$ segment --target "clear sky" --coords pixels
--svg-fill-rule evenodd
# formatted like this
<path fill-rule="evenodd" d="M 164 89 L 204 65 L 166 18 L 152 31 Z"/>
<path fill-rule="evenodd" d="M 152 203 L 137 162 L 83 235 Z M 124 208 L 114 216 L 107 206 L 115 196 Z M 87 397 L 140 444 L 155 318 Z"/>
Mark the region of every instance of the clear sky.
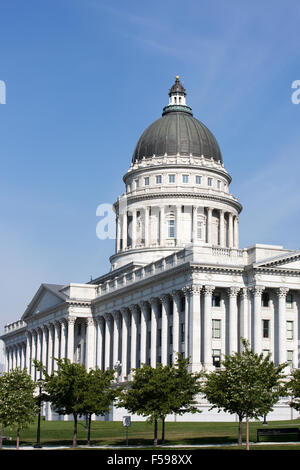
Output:
<path fill-rule="evenodd" d="M 231 192 L 238 197 L 244 208 L 240 218 L 240 247 L 258 243 L 280 244 L 288 248 L 299 249 L 300 207 L 299 177 L 300 173 L 300 106 L 292 103 L 292 82 L 300 79 L 300 5 L 298 0 L 185 0 L 154 0 L 148 1 L 138 0 L 0 0 L 0 80 L 6 84 L 6 104 L 0 104 L 0 212 L 1 216 L 0 249 L 0 331 L 8 323 L 19 319 L 41 283 L 85 282 L 109 270 L 108 256 L 115 250 L 113 240 L 100 241 L 96 236 L 96 207 L 102 203 L 113 203 L 123 190 L 122 176 L 127 171 L 136 142 L 144 129 L 157 118 L 168 101 L 168 91 L 178 73 L 187 91 L 187 101 L 196 116 L 211 129 L 220 144 L 226 168 L 232 176 Z"/>

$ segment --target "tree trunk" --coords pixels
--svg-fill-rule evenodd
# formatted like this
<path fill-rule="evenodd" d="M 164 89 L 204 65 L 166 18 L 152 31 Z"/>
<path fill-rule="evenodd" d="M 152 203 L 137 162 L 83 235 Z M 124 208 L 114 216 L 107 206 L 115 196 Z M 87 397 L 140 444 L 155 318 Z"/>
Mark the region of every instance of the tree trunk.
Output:
<path fill-rule="evenodd" d="M 89 414 L 88 417 L 88 430 L 87 445 L 90 446 L 90 442 L 91 426 L 91 414 Z"/>
<path fill-rule="evenodd" d="M 77 414 L 74 414 L 73 416 L 74 420 L 73 437 L 73 447 L 76 447 L 77 445 Z"/>
<path fill-rule="evenodd" d="M 19 450 L 20 438 L 20 429 L 18 426 L 17 431 L 16 446 L 16 450 Z"/>
<path fill-rule="evenodd" d="M 5 427 L 3 422 L 1 428 L 0 443 L 0 449 L 2 449 L 3 445 L 3 441 L 4 431 Z"/>
<path fill-rule="evenodd" d="M 162 432 L 161 439 L 161 443 L 164 444 L 165 440 L 165 418 L 162 418 Z"/>
<path fill-rule="evenodd" d="M 249 419 L 247 415 L 246 418 L 246 450 L 249 450 Z"/>
<path fill-rule="evenodd" d="M 243 443 L 242 436 L 242 419 L 239 415 L 239 419 L 238 434 L 238 445 L 240 445 L 240 447 Z"/>
<path fill-rule="evenodd" d="M 154 422 L 154 447 L 156 447 L 158 443 L 158 439 L 157 436 L 158 432 L 157 427 L 158 429 L 157 423 L 158 425 L 157 420 L 155 417 Z"/>

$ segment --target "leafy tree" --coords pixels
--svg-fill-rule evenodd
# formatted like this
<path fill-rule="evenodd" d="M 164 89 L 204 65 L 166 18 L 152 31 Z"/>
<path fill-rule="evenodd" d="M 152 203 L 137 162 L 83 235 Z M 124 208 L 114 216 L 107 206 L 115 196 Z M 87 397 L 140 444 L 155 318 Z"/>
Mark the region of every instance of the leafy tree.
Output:
<path fill-rule="evenodd" d="M 291 374 L 291 379 L 288 383 L 287 386 L 290 396 L 291 394 L 291 399 L 290 406 L 294 408 L 298 411 L 300 411 L 300 369 L 295 369 Z"/>
<path fill-rule="evenodd" d="M 88 379 L 88 374 L 83 364 L 73 363 L 68 359 L 65 358 L 61 359 L 55 359 L 58 369 L 53 371 L 50 376 L 40 361 L 34 361 L 35 367 L 43 372 L 45 378 L 44 381 L 44 389 L 45 393 L 44 398 L 52 404 L 56 412 L 61 415 L 72 414 L 74 422 L 73 433 L 73 447 L 77 447 L 77 431 L 78 417 L 82 415 L 83 405 L 86 395 Z"/>
<path fill-rule="evenodd" d="M 93 414 L 102 416 L 109 412 L 109 407 L 118 395 L 120 390 L 114 383 L 115 370 L 108 370 L 102 371 L 99 369 L 93 370 L 92 368 L 87 375 L 87 385 L 84 394 L 81 409 L 81 414 L 87 415 L 88 423 L 88 435 L 87 444 L 90 445 L 91 418 Z"/>
<path fill-rule="evenodd" d="M 34 421 L 38 409 L 36 404 L 36 400 L 34 395 L 36 387 L 36 383 L 31 378 L 26 369 L 22 370 L 16 368 L 2 375 L 0 379 L 0 420 L 2 424 L 2 434 L 5 427 L 12 427 L 16 428 L 16 448 L 19 449 L 20 439 L 20 431 L 28 427 L 29 424 Z"/>
<path fill-rule="evenodd" d="M 169 414 L 176 413 L 180 414 L 197 411 L 195 404 L 194 395 L 200 390 L 196 384 L 199 376 L 187 373 L 187 367 L 188 361 L 180 358 L 174 366 L 158 364 L 156 368 L 144 364 L 141 368 L 133 369 L 134 374 L 132 381 L 128 383 L 126 388 L 121 392 L 117 406 L 126 408 L 130 412 L 147 417 L 150 422 L 154 423 L 154 446 L 157 446 L 158 440 L 157 432 L 158 426 L 158 420 L 162 420 L 164 429 L 165 418 Z M 164 440 L 164 430 L 162 437 Z"/>
<path fill-rule="evenodd" d="M 287 364 L 280 364 L 277 368 L 270 359 L 270 355 L 264 358 L 262 354 L 256 354 L 252 352 L 247 342 L 243 339 L 243 352 L 226 356 L 222 363 L 222 368 L 213 372 L 206 374 L 206 379 L 202 389 L 205 396 L 212 405 L 211 409 L 216 408 L 223 410 L 231 414 L 237 414 L 239 419 L 239 431 L 238 444 L 242 445 L 242 423 L 244 418 L 246 421 L 246 448 L 249 449 L 249 419 L 258 418 L 270 412 L 280 397 L 286 395 L 286 389 L 284 383 L 284 376 L 282 372 Z"/>

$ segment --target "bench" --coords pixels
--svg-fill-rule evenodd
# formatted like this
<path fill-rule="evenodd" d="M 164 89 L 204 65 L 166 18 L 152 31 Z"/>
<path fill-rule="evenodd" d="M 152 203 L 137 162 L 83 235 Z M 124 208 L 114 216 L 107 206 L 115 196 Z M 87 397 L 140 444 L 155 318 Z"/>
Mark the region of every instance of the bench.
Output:
<path fill-rule="evenodd" d="M 298 439 L 300 439 L 300 429 L 298 428 L 269 428 L 267 429 L 258 429 L 257 432 L 257 442 L 259 442 L 259 438 L 262 436 L 266 436 L 270 437 L 279 436 L 279 437 L 284 436 L 297 436 Z"/>

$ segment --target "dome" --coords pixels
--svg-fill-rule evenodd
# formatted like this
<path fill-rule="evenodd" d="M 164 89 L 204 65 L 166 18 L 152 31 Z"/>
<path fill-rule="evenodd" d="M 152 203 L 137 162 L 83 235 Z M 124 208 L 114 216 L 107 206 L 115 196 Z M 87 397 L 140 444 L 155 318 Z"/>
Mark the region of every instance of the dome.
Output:
<path fill-rule="evenodd" d="M 139 161 L 144 158 L 150 158 L 154 155 L 159 156 L 173 156 L 179 154 L 185 156 L 191 155 L 200 157 L 202 155 L 206 158 L 212 158 L 216 161 L 223 161 L 220 149 L 215 137 L 205 125 L 193 116 L 191 108 L 185 105 L 185 100 L 182 104 L 180 97 L 176 101 L 176 96 L 185 95 L 185 90 L 182 86 L 177 77 L 175 84 L 169 91 L 170 101 L 169 105 L 164 108 L 162 117 L 151 124 L 143 133 L 138 141 L 132 157 L 132 162 Z"/>

